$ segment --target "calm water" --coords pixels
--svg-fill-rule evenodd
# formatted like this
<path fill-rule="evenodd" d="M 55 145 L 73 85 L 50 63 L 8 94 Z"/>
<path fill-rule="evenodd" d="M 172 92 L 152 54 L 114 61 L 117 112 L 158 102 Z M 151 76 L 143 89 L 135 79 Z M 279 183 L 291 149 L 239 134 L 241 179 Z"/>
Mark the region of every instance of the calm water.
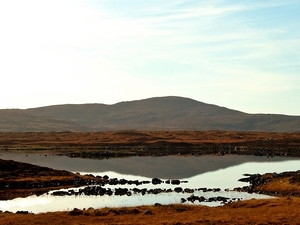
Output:
<path fill-rule="evenodd" d="M 0 158 L 5 159 L 10 159 L 48 167 L 76 172 L 93 174 L 102 176 L 107 175 L 111 178 L 124 178 L 128 180 L 146 180 L 151 181 L 152 177 L 157 177 L 163 180 L 172 179 L 178 179 L 186 181 L 188 183 L 181 183 L 179 187 L 195 189 L 206 187 L 207 188 L 221 188 L 221 192 L 211 192 L 195 191 L 194 196 L 215 197 L 219 196 L 233 198 L 249 199 L 254 198 L 266 198 L 267 196 L 229 191 L 224 190 L 246 185 L 248 184 L 236 181 L 242 177 L 244 173 L 262 173 L 273 172 L 294 171 L 300 169 L 300 159 L 296 158 L 284 158 L 276 157 L 272 158 L 249 156 L 178 156 L 152 157 L 135 157 L 110 159 L 104 160 L 73 158 L 48 154 L 17 153 L 1 152 Z M 180 203 L 180 199 L 189 197 L 192 194 L 186 193 L 177 193 L 173 192 L 155 195 L 153 194 L 147 194 L 143 196 L 140 194 L 134 194 L 130 197 L 126 196 L 79 196 L 55 197 L 50 194 L 46 194 L 38 197 L 32 196 L 25 198 L 19 198 L 8 201 L 0 201 L 0 210 L 4 211 L 6 210 L 11 211 L 26 210 L 36 213 L 40 212 L 53 211 L 70 210 L 74 208 L 84 208 L 95 207 L 93 208 L 128 206 L 147 205 L 157 203 L 165 204 Z M 178 186 L 164 183 L 160 185 L 145 184 L 137 188 L 145 188 L 149 189 L 154 188 L 173 189 Z M 122 185 L 118 186 L 104 186 L 112 189 L 120 187 L 125 188 L 132 189 L 136 187 L 135 185 Z M 201 204 L 212 206 L 220 205 L 220 202 L 206 202 Z"/>

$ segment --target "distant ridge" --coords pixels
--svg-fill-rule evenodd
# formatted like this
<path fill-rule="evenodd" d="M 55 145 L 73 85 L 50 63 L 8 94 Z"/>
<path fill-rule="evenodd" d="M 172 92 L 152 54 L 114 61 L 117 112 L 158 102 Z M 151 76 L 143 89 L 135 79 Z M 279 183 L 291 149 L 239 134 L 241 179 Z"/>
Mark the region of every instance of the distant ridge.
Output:
<path fill-rule="evenodd" d="M 137 130 L 224 130 L 247 131 L 286 132 L 300 132 L 300 116 L 292 116 L 272 114 L 249 114 L 219 106 L 201 102 L 187 98 L 172 96 L 166 97 L 157 97 L 140 100 L 121 102 L 112 105 L 100 104 L 72 104 L 48 106 L 23 110 L 19 109 L 5 110 L 0 110 L 0 132 L 28 132 L 71 131 L 89 131 L 126 130 L 130 129 Z"/>

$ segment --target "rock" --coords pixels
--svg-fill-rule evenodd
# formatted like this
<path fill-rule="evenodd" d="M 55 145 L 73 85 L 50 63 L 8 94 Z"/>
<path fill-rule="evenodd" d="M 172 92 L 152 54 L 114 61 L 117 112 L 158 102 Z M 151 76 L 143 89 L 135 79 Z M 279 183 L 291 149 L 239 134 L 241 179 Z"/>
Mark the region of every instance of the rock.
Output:
<path fill-rule="evenodd" d="M 124 185 L 128 183 L 129 182 L 125 179 L 120 179 L 119 182 L 121 185 Z"/>
<path fill-rule="evenodd" d="M 200 196 L 199 198 L 198 196 L 198 201 L 200 202 L 204 202 L 206 200 L 204 196 Z"/>
<path fill-rule="evenodd" d="M 183 198 L 181 198 L 180 202 L 183 203 L 185 203 L 187 200 Z"/>
<path fill-rule="evenodd" d="M 135 208 L 136 209 L 132 209 L 130 212 L 130 214 L 139 214 L 141 212 L 139 210 Z"/>
<path fill-rule="evenodd" d="M 166 190 L 166 193 L 171 193 L 172 191 L 172 189 L 170 188 Z"/>
<path fill-rule="evenodd" d="M 250 180 L 250 178 L 248 177 L 246 178 L 241 178 L 237 180 L 240 182 L 249 182 Z"/>
<path fill-rule="evenodd" d="M 51 194 L 54 196 L 60 196 L 71 195 L 71 193 L 67 191 L 55 191 Z"/>
<path fill-rule="evenodd" d="M 150 194 L 156 194 L 154 195 L 161 193 L 162 191 L 162 189 L 160 188 L 157 188 L 153 189 L 149 189 L 148 192 Z"/>
<path fill-rule="evenodd" d="M 105 195 L 106 191 L 106 188 L 99 187 L 98 190 L 98 194 L 102 196 Z"/>
<path fill-rule="evenodd" d="M 179 193 L 183 191 L 183 189 L 181 187 L 177 187 L 173 190 L 178 193 Z"/>
<path fill-rule="evenodd" d="M 153 178 L 152 181 L 153 186 L 154 185 L 161 184 L 162 182 L 163 181 L 158 178 Z"/>
<path fill-rule="evenodd" d="M 110 185 L 118 185 L 119 183 L 118 179 L 116 178 L 112 178 L 114 179 L 110 179 L 108 183 Z"/>
<path fill-rule="evenodd" d="M 218 200 L 216 201 L 227 202 L 228 199 L 230 199 L 225 197 L 219 196 L 216 198 Z"/>
<path fill-rule="evenodd" d="M 27 211 L 17 211 L 16 214 L 29 214 L 29 212 Z"/>
<path fill-rule="evenodd" d="M 83 211 L 79 209 L 75 208 L 73 210 L 69 212 L 69 215 L 75 216 L 80 215 L 84 214 L 83 213 Z"/>
<path fill-rule="evenodd" d="M 113 210 L 109 210 L 109 212 L 111 212 L 115 214 L 116 215 L 120 215 L 120 211 L 112 209 Z"/>
<path fill-rule="evenodd" d="M 186 193 L 194 193 L 194 190 L 189 188 L 185 188 L 184 191 Z"/>
<path fill-rule="evenodd" d="M 91 214 L 95 212 L 95 209 L 92 207 L 90 207 L 85 211 L 88 212 Z"/>
<path fill-rule="evenodd" d="M 134 188 L 131 190 L 135 193 L 140 193 L 142 191 L 138 188 Z"/>
<path fill-rule="evenodd" d="M 152 211 L 148 210 L 147 209 L 144 213 L 144 215 L 153 215 Z"/>
<path fill-rule="evenodd" d="M 109 188 L 108 190 L 107 188 L 106 194 L 110 196 L 113 195 L 113 191 Z"/>
<path fill-rule="evenodd" d="M 171 180 L 171 184 L 174 185 L 179 185 L 180 184 L 180 180 Z"/>
<path fill-rule="evenodd" d="M 115 195 L 120 195 L 118 196 L 126 195 L 128 195 L 126 194 L 130 191 L 126 188 L 116 188 L 115 191 Z"/>
<path fill-rule="evenodd" d="M 199 188 L 198 191 L 200 191 L 207 192 L 207 188 Z"/>
<path fill-rule="evenodd" d="M 193 203 L 194 203 L 194 201 L 198 198 L 192 194 L 192 195 L 187 198 L 187 200 Z"/>
<path fill-rule="evenodd" d="M 142 184 L 144 182 L 137 181 L 139 180 L 135 180 L 131 182 L 137 186 Z"/>
<path fill-rule="evenodd" d="M 220 192 L 222 190 L 219 188 L 215 188 L 214 187 L 213 192 Z"/>
<path fill-rule="evenodd" d="M 145 188 L 141 189 L 142 196 L 143 194 L 144 196 L 147 192 L 147 188 Z"/>

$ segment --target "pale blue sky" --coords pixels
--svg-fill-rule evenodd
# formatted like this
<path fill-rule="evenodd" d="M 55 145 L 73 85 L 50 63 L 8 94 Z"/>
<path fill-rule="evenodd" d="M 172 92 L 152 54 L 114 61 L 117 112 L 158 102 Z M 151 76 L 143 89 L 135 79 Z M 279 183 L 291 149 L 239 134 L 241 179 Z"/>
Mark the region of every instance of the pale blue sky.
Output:
<path fill-rule="evenodd" d="M 232 1 L 152 0 L 132 0 L 128 1 L 116 0 L 96 0 L 92 1 L 64 0 L 41 1 L 37 0 L 12 1 L 0 1 L 0 58 L 1 62 L 0 71 L 1 78 L 0 101 L 0 108 L 25 108 L 68 103 L 100 103 L 111 104 L 119 102 L 161 96 L 181 96 L 250 113 L 276 113 L 294 115 L 300 115 L 300 2 L 292 0 L 278 1 L 266 1 L 256 0 Z"/>

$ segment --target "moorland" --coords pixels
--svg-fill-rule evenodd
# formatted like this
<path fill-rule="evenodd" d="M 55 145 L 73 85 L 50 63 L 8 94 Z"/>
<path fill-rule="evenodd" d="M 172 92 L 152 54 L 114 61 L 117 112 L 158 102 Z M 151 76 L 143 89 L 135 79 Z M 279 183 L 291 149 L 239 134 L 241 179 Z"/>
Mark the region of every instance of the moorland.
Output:
<path fill-rule="evenodd" d="M 0 150 L 16 150 L 14 151 L 37 150 L 60 152 L 66 154 L 71 153 L 75 155 L 88 157 L 90 155 L 102 157 L 113 157 L 143 155 L 156 155 L 189 154 L 203 155 L 206 154 L 245 154 L 252 155 L 281 156 L 300 157 L 300 132 L 289 133 L 267 132 L 226 131 L 149 131 L 123 130 L 121 131 L 91 132 L 6 132 L 0 133 Z"/>
<path fill-rule="evenodd" d="M 242 132 L 229 131 L 115 131 L 83 133 L 79 132 L 56 132 L 0 133 L 0 151 L 48 151 L 63 154 L 75 154 L 79 157 L 93 155 L 100 152 L 99 157 L 113 157 L 142 155 L 203 154 L 221 155 L 226 154 L 251 154 L 273 156 L 300 157 L 300 133 Z M 283 176 L 277 176 L 273 174 L 263 174 L 264 181 L 255 186 L 254 191 L 272 193 L 277 197 L 273 199 L 251 200 L 234 202 L 217 207 L 211 207 L 195 205 L 167 205 L 93 209 L 74 209 L 70 211 L 33 214 L 21 211 L 17 213 L 5 212 L 0 212 L 0 224 L 299 224 L 300 218 L 299 210 L 300 206 L 300 178 L 299 171 L 292 173 L 287 173 Z M 73 181 L 86 181 L 92 177 L 71 173 L 67 171 L 60 171 L 12 161 L 0 160 L 1 169 L 0 178 L 3 198 L 10 199 L 17 196 L 24 197 L 31 193 L 38 194 L 48 190 L 57 188 L 55 184 L 60 183 L 66 187 L 73 186 Z M 34 187 L 35 183 L 42 180 L 54 181 L 46 187 Z M 33 187 L 19 188 L 23 182 L 33 184 Z M 13 184 L 17 188 L 8 189 L 7 183 Z"/>

